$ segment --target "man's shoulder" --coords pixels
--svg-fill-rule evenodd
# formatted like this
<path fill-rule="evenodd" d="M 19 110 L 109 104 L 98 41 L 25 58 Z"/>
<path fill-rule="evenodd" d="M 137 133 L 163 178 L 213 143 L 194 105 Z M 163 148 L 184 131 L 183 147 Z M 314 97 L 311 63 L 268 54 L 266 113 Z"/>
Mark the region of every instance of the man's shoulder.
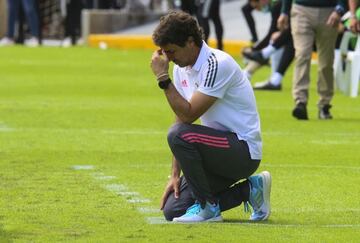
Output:
<path fill-rule="evenodd" d="M 232 56 L 231 56 L 227 53 L 223 51 L 215 49 L 213 49 L 211 53 L 209 55 L 206 62 L 205 62 L 203 66 L 203 70 L 206 71 L 210 68 L 214 69 L 225 70 L 233 69 L 234 67 L 238 66 L 237 62 L 234 60 Z"/>

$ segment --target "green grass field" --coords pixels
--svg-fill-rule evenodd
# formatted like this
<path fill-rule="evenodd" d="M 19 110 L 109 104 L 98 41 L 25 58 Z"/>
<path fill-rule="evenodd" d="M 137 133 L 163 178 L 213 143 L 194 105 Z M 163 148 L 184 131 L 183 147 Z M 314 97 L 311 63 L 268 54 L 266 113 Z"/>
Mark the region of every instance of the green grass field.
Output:
<path fill-rule="evenodd" d="M 159 209 L 159 200 L 165 186 L 170 169 L 171 155 L 166 142 L 167 130 L 174 118 L 161 91 L 157 86 L 149 68 L 151 52 L 138 50 L 103 50 L 83 48 L 40 48 L 32 49 L 15 47 L 0 49 L 0 242 L 250 242 L 360 242 L 360 98 L 350 98 L 338 93 L 334 96 L 332 113 L 335 119 L 330 121 L 321 121 L 317 119 L 316 71 L 313 65 L 313 78 L 309 107 L 310 121 L 297 121 L 290 116 L 293 103 L 291 96 L 291 70 L 287 75 L 281 92 L 256 92 L 257 103 L 261 118 L 264 144 L 264 157 L 259 170 L 269 170 L 273 176 L 272 199 L 272 215 L 268 221 L 260 223 L 250 223 L 242 206 L 223 213 L 225 223 L 201 224 L 166 224 Z M 254 77 L 254 82 L 267 78 L 270 69 L 265 69 Z"/>

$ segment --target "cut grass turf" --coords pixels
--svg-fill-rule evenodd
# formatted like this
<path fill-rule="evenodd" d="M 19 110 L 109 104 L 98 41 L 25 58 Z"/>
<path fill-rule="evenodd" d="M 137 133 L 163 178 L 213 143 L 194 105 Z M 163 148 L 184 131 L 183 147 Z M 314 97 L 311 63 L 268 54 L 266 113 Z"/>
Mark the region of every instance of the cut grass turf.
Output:
<path fill-rule="evenodd" d="M 0 242 L 224 242 L 356 242 L 360 237 L 360 151 L 360 98 L 353 99 L 336 92 L 332 112 L 335 120 L 321 121 L 317 119 L 315 74 L 316 66 L 312 67 L 313 75 L 308 108 L 310 121 L 297 121 L 290 116 L 293 103 L 291 96 L 291 70 L 286 74 L 282 92 L 256 92 L 257 103 L 261 118 L 264 146 L 263 160 L 258 171 L 267 170 L 273 175 L 272 201 L 272 214 L 269 221 L 256 224 L 249 223 L 247 214 L 243 212 L 241 207 L 223 213 L 225 223 L 191 225 L 165 224 L 157 208 L 170 170 L 171 155 L 166 142 L 166 131 L 174 119 L 162 92 L 158 88 L 149 68 L 151 52 L 139 50 L 102 50 L 83 48 L 62 49 L 13 47 L 0 49 Z M 269 70 L 265 68 L 253 77 L 258 82 L 267 77 Z M 90 165 L 93 167 L 73 167 L 76 165 Z M 139 203 L 133 200 L 146 200 Z"/>

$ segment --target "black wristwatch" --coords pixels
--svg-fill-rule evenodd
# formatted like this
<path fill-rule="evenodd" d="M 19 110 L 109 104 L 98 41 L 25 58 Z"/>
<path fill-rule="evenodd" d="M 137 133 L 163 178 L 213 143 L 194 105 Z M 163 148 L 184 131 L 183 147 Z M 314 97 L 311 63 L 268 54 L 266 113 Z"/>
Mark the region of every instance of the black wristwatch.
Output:
<path fill-rule="evenodd" d="M 172 82 L 170 78 L 166 79 L 168 80 L 160 81 L 159 80 L 158 85 L 161 89 L 165 89 L 164 90 L 168 88 L 169 84 Z"/>

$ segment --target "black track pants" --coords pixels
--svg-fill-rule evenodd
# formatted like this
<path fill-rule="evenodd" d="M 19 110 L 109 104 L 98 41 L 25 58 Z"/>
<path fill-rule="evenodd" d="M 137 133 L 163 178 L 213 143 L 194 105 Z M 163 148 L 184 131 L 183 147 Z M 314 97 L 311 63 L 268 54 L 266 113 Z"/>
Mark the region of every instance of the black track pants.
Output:
<path fill-rule="evenodd" d="M 248 146 L 246 142 L 238 139 L 235 133 L 229 132 L 224 132 L 207 127 L 193 124 L 178 123 L 171 127 L 168 136 L 168 142 L 173 154 L 179 163 L 185 178 L 196 200 L 203 204 L 206 200 L 212 202 L 220 200 L 216 196 L 228 190 L 231 186 L 240 180 L 247 178 L 256 171 L 259 165 L 260 161 L 251 159 Z"/>

